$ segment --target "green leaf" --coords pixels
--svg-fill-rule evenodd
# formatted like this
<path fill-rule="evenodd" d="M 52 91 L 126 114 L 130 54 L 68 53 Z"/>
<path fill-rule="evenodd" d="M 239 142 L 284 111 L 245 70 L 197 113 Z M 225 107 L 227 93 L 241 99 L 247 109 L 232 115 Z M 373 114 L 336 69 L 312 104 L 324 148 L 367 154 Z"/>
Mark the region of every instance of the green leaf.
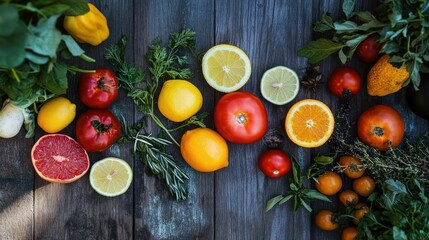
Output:
<path fill-rule="evenodd" d="M 27 35 L 26 33 L 27 29 L 25 25 L 22 21 L 19 21 L 15 27 L 14 32 L 10 35 L 6 37 L 0 36 L 0 66 L 6 68 L 13 68 L 18 66 L 24 62 L 25 58 L 25 44 L 27 40 Z"/>
<path fill-rule="evenodd" d="M 19 21 L 19 17 L 18 12 L 16 8 L 9 4 L 3 4 L 1 5 L 0 6 L 0 27 L 1 31 L 0 32 L 0 36 L 7 37 L 11 35 L 16 32 L 15 30 Z"/>
<path fill-rule="evenodd" d="M 299 198 L 300 200 L 300 202 L 304 208 L 306 208 L 308 212 L 312 212 L 312 208 L 310 206 L 305 200 L 306 199 Z"/>
<path fill-rule="evenodd" d="M 344 54 L 343 49 L 340 49 L 339 53 L 337 54 L 339 54 L 339 58 L 342 64 L 345 64 L 347 61 L 347 56 Z"/>
<path fill-rule="evenodd" d="M 331 201 L 328 197 L 321 193 L 316 190 L 312 189 L 309 189 L 309 190 L 305 195 L 306 198 L 312 200 L 319 200 L 328 202 L 332 202 Z"/>
<path fill-rule="evenodd" d="M 29 51 L 25 52 L 25 58 L 29 60 L 30 61 L 35 64 L 40 65 L 46 64 L 49 60 L 49 57 L 45 56 Z"/>
<path fill-rule="evenodd" d="M 38 84 L 52 93 L 58 95 L 65 94 L 68 87 L 68 83 L 67 74 L 68 70 L 66 65 L 58 62 L 54 64 L 53 63 L 53 67 L 51 71 L 49 71 L 49 67 L 43 71 L 40 77 Z"/>
<path fill-rule="evenodd" d="M 333 53 L 338 51 L 344 47 L 345 45 L 340 43 L 336 43 L 332 41 L 325 38 L 320 38 L 319 40 L 313 41 L 306 45 L 298 51 L 298 56 L 304 57 L 308 58 L 310 64 L 313 64 L 319 62 L 327 57 Z"/>
<path fill-rule="evenodd" d="M 370 22 L 376 20 L 377 20 L 371 12 L 367 11 L 363 11 L 361 12 L 357 12 L 356 14 L 359 20 L 360 20 L 364 22 Z"/>
<path fill-rule="evenodd" d="M 357 37 L 347 41 L 346 44 L 348 47 L 352 47 L 357 46 L 370 35 L 366 34 L 363 34 L 365 35 L 360 35 Z"/>
<path fill-rule="evenodd" d="M 330 156 L 320 155 L 322 156 L 317 156 L 314 158 L 314 162 L 321 165 L 327 165 L 331 164 L 334 160 L 334 158 Z"/>
<path fill-rule="evenodd" d="M 292 157 L 292 165 L 293 175 L 294 183 L 300 186 L 302 185 L 301 168 L 298 162 Z"/>
<path fill-rule="evenodd" d="M 387 179 L 389 180 L 386 180 L 385 184 L 388 191 L 396 193 L 407 193 L 407 191 L 406 186 L 402 183 L 396 180 L 391 179 Z"/>
<path fill-rule="evenodd" d="M 55 15 L 59 15 L 63 13 L 72 7 L 68 6 L 70 5 L 60 4 L 53 4 L 42 8 L 40 10 L 44 15 L 49 17 Z"/>
<path fill-rule="evenodd" d="M 396 226 L 394 226 L 393 229 L 393 239 L 396 240 L 406 240 L 408 239 L 406 234 L 405 231 L 404 231 Z"/>
<path fill-rule="evenodd" d="M 299 195 L 294 195 L 293 198 L 294 198 L 293 207 L 293 211 L 297 211 L 297 210 L 301 204 L 301 199 L 297 196 Z"/>
<path fill-rule="evenodd" d="M 351 21 L 345 21 L 342 23 L 337 23 L 339 22 L 334 23 L 334 26 L 335 30 L 340 31 L 352 31 L 357 29 L 358 27 L 356 23 Z"/>
<path fill-rule="evenodd" d="M 60 15 L 56 15 L 51 17 L 46 20 L 42 20 L 35 26 L 30 25 L 28 28 L 31 33 L 28 38 L 26 42 L 26 48 L 31 50 L 38 54 L 48 56 L 52 58 L 56 57 L 56 52 L 59 45 L 61 41 L 61 33 L 56 27 L 56 23 L 59 16 Z"/>
<path fill-rule="evenodd" d="M 268 212 L 270 210 L 276 205 L 284 198 L 283 195 L 279 195 L 277 196 L 272 198 L 268 200 L 267 204 L 266 205 L 265 211 Z"/>
<path fill-rule="evenodd" d="M 343 0 L 342 9 L 347 19 L 348 19 L 353 16 L 353 14 L 355 6 L 355 1 L 353 0 Z"/>
<path fill-rule="evenodd" d="M 69 16 L 75 16 L 82 15 L 88 12 L 89 12 L 89 6 L 87 1 L 85 0 L 57 0 L 57 2 L 70 7 L 68 10 L 64 12 L 64 15 Z"/>
<path fill-rule="evenodd" d="M 316 22 L 314 27 L 313 30 L 317 32 L 323 32 L 328 31 L 334 29 L 333 21 L 331 17 L 330 17 L 328 13 L 324 13 L 321 19 L 321 20 Z"/>
<path fill-rule="evenodd" d="M 293 191 L 298 191 L 299 188 L 295 185 L 297 184 L 291 183 L 290 184 L 290 189 Z"/>
<path fill-rule="evenodd" d="M 284 197 L 281 201 L 278 202 L 279 205 L 284 203 L 291 199 L 294 195 L 293 194 L 290 194 L 285 196 Z"/>
<path fill-rule="evenodd" d="M 68 50 L 73 56 L 80 56 L 85 53 L 85 51 L 81 49 L 77 42 L 69 35 L 63 35 L 62 34 L 61 39 L 65 43 Z"/>

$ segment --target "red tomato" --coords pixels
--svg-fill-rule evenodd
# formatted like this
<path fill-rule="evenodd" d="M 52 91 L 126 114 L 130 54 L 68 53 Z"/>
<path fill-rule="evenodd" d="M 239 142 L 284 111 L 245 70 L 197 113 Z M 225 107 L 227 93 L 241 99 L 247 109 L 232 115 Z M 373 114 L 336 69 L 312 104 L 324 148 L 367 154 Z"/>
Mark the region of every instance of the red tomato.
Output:
<path fill-rule="evenodd" d="M 361 114 L 358 120 L 357 129 L 358 127 L 358 135 L 361 140 L 368 145 L 378 149 L 384 151 L 388 150 L 390 145 L 393 149 L 398 146 L 402 140 L 404 133 L 405 126 L 404 121 L 402 117 L 398 111 L 391 107 L 386 105 L 376 105 L 369 108 Z"/>
<path fill-rule="evenodd" d="M 358 72 L 352 68 L 348 67 L 340 67 L 334 70 L 328 81 L 328 86 L 330 91 L 335 95 L 341 97 L 345 97 L 355 95 L 357 94 L 361 86 L 361 80 L 360 76 Z"/>
<path fill-rule="evenodd" d="M 109 106 L 116 98 L 118 94 L 119 87 L 117 78 L 113 72 L 108 69 L 101 68 L 96 70 L 96 72 L 92 73 L 82 73 L 80 76 L 78 86 L 78 93 L 80 101 L 89 107 L 94 108 L 105 108 Z"/>
<path fill-rule="evenodd" d="M 291 161 L 288 155 L 282 151 L 277 149 L 271 149 L 273 150 L 269 150 L 262 154 L 259 158 L 258 164 L 259 168 L 266 176 L 274 178 L 277 178 L 285 175 L 290 171 L 291 167 Z"/>
<path fill-rule="evenodd" d="M 380 55 L 380 50 L 382 46 L 382 44 L 378 42 L 374 41 L 377 36 L 378 35 L 371 35 L 359 44 L 356 51 L 358 56 L 361 61 L 369 64 L 374 63 L 379 59 Z"/>
<path fill-rule="evenodd" d="M 229 93 L 221 97 L 217 103 L 214 110 L 214 123 L 217 130 L 224 138 L 233 143 L 246 144 L 255 142 L 261 139 L 264 135 L 267 129 L 268 121 L 267 113 L 265 108 L 261 101 L 254 95 L 248 92 L 242 91 Z"/>
<path fill-rule="evenodd" d="M 89 152 L 99 152 L 107 150 L 119 137 L 121 133 L 121 127 L 119 122 L 117 118 L 109 110 L 105 109 L 90 109 L 83 113 L 79 116 L 76 122 L 76 138 L 79 143 Z"/>

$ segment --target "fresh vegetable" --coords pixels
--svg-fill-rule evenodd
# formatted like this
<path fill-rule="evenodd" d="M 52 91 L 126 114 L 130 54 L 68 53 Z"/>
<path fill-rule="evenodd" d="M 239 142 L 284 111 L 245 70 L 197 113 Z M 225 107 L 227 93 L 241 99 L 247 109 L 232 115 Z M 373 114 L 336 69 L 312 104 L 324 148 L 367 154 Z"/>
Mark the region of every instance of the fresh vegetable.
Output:
<path fill-rule="evenodd" d="M 347 207 L 347 206 L 356 204 L 359 200 L 359 196 L 353 191 L 348 189 L 343 191 L 338 195 L 339 200 L 343 205 Z"/>
<path fill-rule="evenodd" d="M 259 168 L 266 176 L 274 178 L 278 178 L 283 176 L 285 175 L 290 171 L 291 167 L 291 162 L 289 157 L 286 153 L 281 150 L 277 149 L 270 149 L 262 154 L 259 158 L 258 163 Z"/>
<path fill-rule="evenodd" d="M 315 185 L 316 189 L 323 194 L 329 196 L 334 195 L 340 191 L 342 187 L 342 180 L 340 176 L 336 173 L 332 171 L 326 171 L 326 172 L 318 177 L 316 182 Z"/>
<path fill-rule="evenodd" d="M 207 128 L 194 128 L 196 129 L 189 130 L 182 136 L 180 148 L 183 159 L 194 169 L 201 172 L 212 172 L 228 166 L 228 146 L 226 141 L 215 131 L 211 129 Z"/>
<path fill-rule="evenodd" d="M 315 225 L 319 228 L 323 230 L 330 231 L 332 231 L 338 228 L 339 226 L 339 224 L 335 222 L 334 218 L 334 214 L 332 211 L 328 210 L 322 210 L 318 212 L 315 217 Z"/>
<path fill-rule="evenodd" d="M 56 133 L 62 130 L 70 124 L 74 119 L 76 115 L 76 105 L 74 104 L 68 99 L 64 97 L 56 97 L 45 102 L 39 111 L 37 118 L 37 122 L 40 128 L 42 128 L 45 132 L 50 133 Z"/>
<path fill-rule="evenodd" d="M 364 176 L 363 176 L 354 180 L 353 183 L 353 189 L 356 193 L 360 195 L 360 196 L 367 197 L 375 191 L 375 182 L 373 178 L 367 175 L 366 175 Z"/>
<path fill-rule="evenodd" d="M 95 72 L 91 73 L 82 73 L 79 78 L 78 87 L 78 93 L 80 101 L 88 107 L 93 108 L 106 108 L 112 104 L 118 95 L 119 83 L 115 74 L 111 70 L 104 68 L 98 68 Z"/>
<path fill-rule="evenodd" d="M 338 169 L 342 172 L 348 177 L 352 179 L 355 179 L 361 177 L 365 172 L 365 168 L 362 163 L 358 158 L 348 155 L 344 155 L 342 156 L 341 156 L 338 162 L 339 166 Z"/>
<path fill-rule="evenodd" d="M 17 135 L 19 132 L 22 126 L 24 121 L 24 117 L 23 110 L 20 108 L 9 102 L 5 101 L 1 110 L 0 111 L 0 138 L 11 138 Z"/>
<path fill-rule="evenodd" d="M 427 120 L 429 120 L 429 109 L 428 105 L 429 101 L 429 74 L 422 74 L 422 80 L 419 86 L 419 90 L 415 90 L 415 89 L 412 85 L 408 86 L 406 96 L 408 105 L 414 113 L 423 118 Z"/>
<path fill-rule="evenodd" d="M 377 36 L 378 35 L 374 34 L 369 36 L 359 44 L 356 50 L 356 52 L 358 56 L 361 61 L 366 63 L 371 64 L 375 63 L 379 58 L 380 56 L 380 52 L 382 45 L 381 43 L 377 42 Z"/>
<path fill-rule="evenodd" d="M 328 86 L 331 93 L 339 97 L 348 97 L 357 94 L 360 89 L 361 83 L 361 79 L 359 73 L 355 69 L 348 67 L 339 67 L 334 70 L 331 75 L 328 81 Z"/>
<path fill-rule="evenodd" d="M 121 133 L 121 127 L 119 122 L 115 115 L 106 109 L 89 109 L 81 114 L 77 119 L 76 124 L 76 138 L 79 143 L 84 147 L 86 151 L 91 152 L 101 152 L 107 150 L 119 137 Z"/>
<path fill-rule="evenodd" d="M 206 127 L 202 119 L 206 116 L 203 114 L 193 116 L 184 122 L 177 124 L 169 128 L 161 121 L 155 113 L 154 105 L 158 86 L 162 80 L 169 79 L 190 79 L 193 75 L 191 70 L 189 69 L 188 58 L 197 52 L 195 48 L 195 32 L 186 28 L 179 32 L 171 33 L 167 44 L 163 45 L 160 39 L 154 40 L 150 46 L 146 56 L 149 66 L 147 71 L 151 76 L 145 79 L 143 69 L 125 60 L 125 48 L 127 41 L 126 35 L 119 40 L 118 44 L 112 45 L 106 50 L 105 57 L 109 62 L 116 66 L 121 87 L 127 91 L 129 97 L 133 100 L 136 105 L 138 110 L 143 114 L 142 118 L 133 126 L 128 127 L 127 123 L 124 121 L 124 136 L 120 142 L 133 141 L 135 146 L 133 150 L 136 157 L 140 159 L 150 172 L 155 175 L 166 184 L 171 194 L 178 200 L 184 200 L 187 196 L 187 191 L 185 182 L 188 178 L 178 165 L 173 157 L 166 149 L 173 143 L 180 146 L 171 133 L 189 126 L 193 125 L 201 127 Z M 152 134 L 146 130 L 146 125 L 151 121 L 160 127 L 162 133 L 166 135 L 171 141 L 158 136 L 149 136 Z"/>
<path fill-rule="evenodd" d="M 98 45 L 108 38 L 110 33 L 106 18 L 100 10 L 95 6 L 91 3 L 88 3 L 89 11 L 84 14 L 75 16 L 65 16 L 63 24 L 65 30 L 74 38 L 79 42 L 88 43 L 94 46 Z"/>
<path fill-rule="evenodd" d="M 369 95 L 374 96 L 385 96 L 396 92 L 402 89 L 403 85 L 407 81 L 409 77 L 409 73 L 405 67 L 405 66 L 398 68 L 389 63 L 390 55 L 384 54 L 371 69 L 368 74 L 367 79 L 367 91 Z"/>
<path fill-rule="evenodd" d="M 229 93 L 221 97 L 216 104 L 213 116 L 216 129 L 224 138 L 232 143 L 247 144 L 255 142 L 261 139 L 266 132 L 268 124 L 268 118 L 266 110 L 261 101 L 256 96 L 249 92 L 241 91 Z"/>
<path fill-rule="evenodd" d="M 357 240 L 358 233 L 358 229 L 355 227 L 350 226 L 348 227 L 347 227 L 342 230 L 341 239 L 342 240 Z"/>
<path fill-rule="evenodd" d="M 190 82 L 186 80 L 177 80 L 171 80 L 165 81 L 162 87 L 159 95 L 157 104 L 160 112 L 164 116 L 168 119 L 174 122 L 182 122 L 188 119 L 193 116 L 201 109 L 203 102 L 203 97 L 199 89 L 195 85 Z"/>
<path fill-rule="evenodd" d="M 323 37 L 309 43 L 298 51 L 298 55 L 308 58 L 310 64 L 318 62 L 337 51 L 342 64 L 353 56 L 360 43 L 369 37 L 375 34 L 379 36 L 378 41 L 382 46 L 380 52 L 391 55 L 390 62 L 397 67 L 405 65 L 414 86 L 418 88 L 420 81 L 420 72 L 427 72 L 429 48 L 426 47 L 429 40 L 429 31 L 427 31 L 427 18 L 429 11 L 427 0 L 411 1 L 401 1 L 383 0 L 379 1 L 378 6 L 372 10 L 362 11 L 355 12 L 355 0 L 348 0 L 343 2 L 342 7 L 344 17 L 335 22 L 328 13 L 323 14 L 321 20 L 316 22 L 313 31 L 329 34 L 327 39 Z"/>
<path fill-rule="evenodd" d="M 384 105 L 380 104 L 371 107 L 364 111 L 360 116 L 357 123 L 358 135 L 361 140 L 368 145 L 378 149 L 381 151 L 385 151 L 391 148 L 397 147 L 401 142 L 404 135 L 405 124 L 403 119 L 400 113 L 396 110 L 388 105 Z"/>
<path fill-rule="evenodd" d="M 353 212 L 352 213 L 354 217 L 354 219 L 352 220 L 355 224 L 359 224 L 360 220 L 370 211 L 368 206 L 366 204 L 362 203 L 357 203 L 354 208 Z"/>

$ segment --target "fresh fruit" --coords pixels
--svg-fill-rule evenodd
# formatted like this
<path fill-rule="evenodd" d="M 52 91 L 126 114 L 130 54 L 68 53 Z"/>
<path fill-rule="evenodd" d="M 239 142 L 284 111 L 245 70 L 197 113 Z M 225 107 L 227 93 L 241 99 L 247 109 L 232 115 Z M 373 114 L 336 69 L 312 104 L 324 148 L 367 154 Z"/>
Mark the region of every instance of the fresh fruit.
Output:
<path fill-rule="evenodd" d="M 345 206 L 356 204 L 359 200 L 359 197 L 354 191 L 350 190 L 346 190 L 342 192 L 338 195 L 338 197 L 340 202 Z"/>
<path fill-rule="evenodd" d="M 194 128 L 196 129 L 188 130 L 182 137 L 180 147 L 181 152 L 182 156 L 187 163 L 194 169 L 201 172 L 210 172 L 215 171 L 228 166 L 228 146 L 225 140 L 215 131 L 211 129 L 207 128 Z"/>
<path fill-rule="evenodd" d="M 71 101 L 64 97 L 58 97 L 50 100 L 44 103 L 39 111 L 37 118 L 37 122 L 39 126 L 43 130 L 48 133 L 56 133 L 62 130 L 70 124 L 74 119 L 76 115 L 76 105 L 70 102 Z"/>
<path fill-rule="evenodd" d="M 81 73 L 78 84 L 78 93 L 80 101 L 87 106 L 93 108 L 106 108 L 113 103 L 116 98 L 118 94 L 119 87 L 119 83 L 117 78 L 115 74 L 110 70 L 105 68 L 98 68 L 95 72 L 87 73 Z"/>
<path fill-rule="evenodd" d="M 429 101 L 429 74 L 421 74 L 421 81 L 419 85 L 419 90 L 415 90 L 413 84 L 410 84 L 407 89 L 407 93 L 406 96 L 408 104 L 412 111 L 419 116 L 427 120 L 429 120 L 429 109 L 428 105 Z"/>
<path fill-rule="evenodd" d="M 37 174 L 42 178 L 49 182 L 66 183 L 75 181 L 83 176 L 88 171 L 90 164 L 88 155 L 84 148 L 71 137 L 61 134 L 48 134 L 41 137 L 33 146 L 31 153 L 31 157 L 34 168 Z"/>
<path fill-rule="evenodd" d="M 262 102 L 254 95 L 249 92 L 241 91 L 229 93 L 221 97 L 216 104 L 214 111 L 214 122 L 216 129 L 224 138 L 232 143 L 245 144 L 256 142 L 262 138 L 267 130 L 268 122 L 268 118 L 266 110 Z"/>
<path fill-rule="evenodd" d="M 198 88 L 187 80 L 169 80 L 164 82 L 164 83 L 158 98 L 158 107 L 162 115 L 168 119 L 174 122 L 181 122 L 191 117 L 195 114 L 201 109 L 203 102 L 203 98 L 201 93 Z"/>
<path fill-rule="evenodd" d="M 356 52 L 358 56 L 361 61 L 370 64 L 374 63 L 379 59 L 380 55 L 380 51 L 382 46 L 383 45 L 375 40 L 377 36 L 377 35 L 373 34 L 368 37 L 357 46 Z"/>
<path fill-rule="evenodd" d="M 241 88 L 249 80 L 251 73 L 251 64 L 249 59 L 245 52 L 239 48 L 235 46 L 227 44 L 220 44 L 209 49 L 204 55 L 202 61 L 202 71 L 205 79 L 210 86 L 219 91 L 227 93 L 235 91 Z"/>
<path fill-rule="evenodd" d="M 405 124 L 403 119 L 401 115 L 398 111 L 391 107 L 387 105 L 383 105 L 379 104 L 371 107 L 364 111 L 360 116 L 357 123 L 358 135 L 361 140 L 365 143 L 370 146 L 378 149 L 381 151 L 387 151 L 390 147 L 393 148 L 397 147 L 401 142 L 404 135 L 405 128 Z"/>
<path fill-rule="evenodd" d="M 79 116 L 76 122 L 76 137 L 78 142 L 89 152 L 99 152 L 107 150 L 119 137 L 121 133 L 121 127 L 119 122 L 115 115 L 106 109 L 89 109 L 83 113 Z"/>
<path fill-rule="evenodd" d="M 341 156 L 338 162 L 343 171 L 344 174 L 348 177 L 352 179 L 355 179 L 361 177 L 365 172 L 365 168 L 362 163 L 358 158 L 348 155 L 345 155 Z"/>
<path fill-rule="evenodd" d="M 260 85 L 261 91 L 262 96 L 268 101 L 274 104 L 279 105 L 283 105 L 290 102 L 295 98 L 298 93 L 300 85 L 298 76 L 292 69 L 282 66 L 278 66 L 268 70 L 263 74 Z"/>
<path fill-rule="evenodd" d="M 133 177 L 133 172 L 131 168 L 127 162 L 122 159 L 117 158 L 113 157 L 108 157 L 98 161 L 92 166 L 89 177 L 91 186 L 95 191 L 104 196 L 111 197 L 117 196 L 125 193 L 131 184 Z"/>
<path fill-rule="evenodd" d="M 329 196 L 334 195 L 340 191 L 342 186 L 342 180 L 340 176 L 336 173 L 331 171 L 327 171 L 321 175 L 317 178 L 318 182 L 314 183 L 317 190 L 323 194 L 324 194 Z"/>
<path fill-rule="evenodd" d="M 405 82 L 409 79 L 410 75 L 407 70 L 405 66 L 398 68 L 389 63 L 390 57 L 386 54 L 381 57 L 371 69 L 368 74 L 367 79 L 367 91 L 369 95 L 374 96 L 385 96 L 396 92 L 400 90 Z"/>
<path fill-rule="evenodd" d="M 265 152 L 259 157 L 258 164 L 259 168 L 266 176 L 274 178 L 277 178 L 285 175 L 290 171 L 291 167 L 291 161 L 288 155 L 284 152 L 278 149 L 272 149 Z"/>
<path fill-rule="evenodd" d="M 305 99 L 294 104 L 289 110 L 286 117 L 285 124 L 286 132 L 290 140 L 301 147 L 312 148 L 321 146 L 330 138 L 333 132 L 335 123 L 333 114 L 329 107 L 322 102 L 314 99 Z"/>
<path fill-rule="evenodd" d="M 339 67 L 334 70 L 331 75 L 328 81 L 328 86 L 331 93 L 339 97 L 348 97 L 357 94 L 360 89 L 361 83 L 361 79 L 359 73 L 355 69 L 348 67 Z"/>
<path fill-rule="evenodd" d="M 356 227 L 352 227 L 351 226 L 344 228 L 342 232 L 341 239 L 342 240 L 356 240 L 358 235 L 358 229 Z"/>
<path fill-rule="evenodd" d="M 353 181 L 353 189 L 356 193 L 360 195 L 360 196 L 367 197 L 375 191 L 375 182 L 373 178 L 367 175 L 365 175 Z"/>
<path fill-rule="evenodd" d="M 333 217 L 334 213 L 332 211 L 326 210 L 322 210 L 318 212 L 315 217 L 315 225 L 319 228 L 323 230 L 330 231 L 332 231 L 338 228 L 340 224 L 332 222 L 334 221 Z"/>
<path fill-rule="evenodd" d="M 353 219 L 353 221 L 355 224 L 359 224 L 360 219 L 369 211 L 369 209 L 367 205 L 363 203 L 357 203 L 354 208 L 353 212 L 351 213 L 354 215 L 355 219 Z"/>

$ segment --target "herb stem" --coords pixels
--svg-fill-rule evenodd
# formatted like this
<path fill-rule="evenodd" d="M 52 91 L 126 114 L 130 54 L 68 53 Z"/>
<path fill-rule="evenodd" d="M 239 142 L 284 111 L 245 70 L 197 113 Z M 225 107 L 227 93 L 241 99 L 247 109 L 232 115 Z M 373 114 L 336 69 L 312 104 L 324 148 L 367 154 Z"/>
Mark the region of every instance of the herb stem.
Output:
<path fill-rule="evenodd" d="M 150 115 L 154 122 L 163 130 L 176 145 L 176 146 L 180 147 L 180 145 L 171 134 L 170 132 L 161 121 L 152 111 L 150 114 Z"/>
<path fill-rule="evenodd" d="M 10 68 L 12 74 L 15 79 L 18 83 L 22 81 L 21 80 L 16 71 L 14 68 Z"/>

